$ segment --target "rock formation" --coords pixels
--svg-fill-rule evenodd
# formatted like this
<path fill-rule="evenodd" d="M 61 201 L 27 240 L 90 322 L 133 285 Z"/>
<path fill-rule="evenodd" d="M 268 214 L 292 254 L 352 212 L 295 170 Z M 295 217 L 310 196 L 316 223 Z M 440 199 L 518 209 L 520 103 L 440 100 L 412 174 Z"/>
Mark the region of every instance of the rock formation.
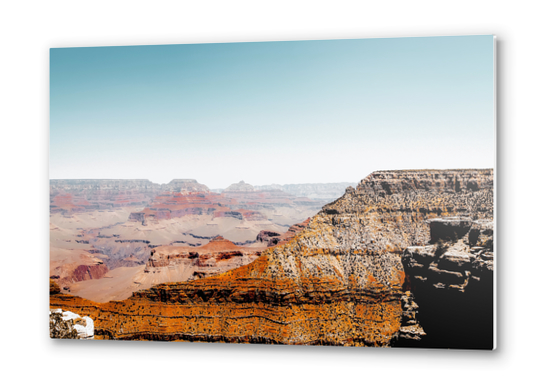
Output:
<path fill-rule="evenodd" d="M 306 209 L 320 208 L 322 204 L 308 199 L 296 198 L 281 191 L 265 191 L 257 192 L 248 184 L 232 185 L 221 194 L 210 192 L 194 192 L 190 191 L 176 192 L 163 192 L 155 196 L 144 210 L 131 213 L 130 220 L 144 223 L 149 220 L 167 220 L 192 215 L 211 215 L 215 218 L 222 217 L 232 217 L 240 220 L 259 221 L 264 221 L 268 219 L 260 210 L 265 209 L 273 210 L 280 207 L 296 207 L 301 206 Z"/>
<path fill-rule="evenodd" d="M 50 212 L 67 214 L 92 210 L 107 210 L 120 207 L 145 205 L 150 202 L 155 195 L 159 193 L 161 186 L 146 180 L 102 180 L 54 179 L 50 181 Z"/>
<path fill-rule="evenodd" d="M 158 195 L 165 192 L 192 193 L 209 193 L 208 187 L 192 179 L 175 179 L 167 184 L 159 184 L 153 183 L 148 180 L 134 179 L 117 180 L 111 179 L 52 179 L 50 183 L 50 213 L 62 213 L 68 215 L 72 213 L 96 210 L 109 210 L 121 207 L 129 207 L 144 206 L 150 203 Z"/>
<path fill-rule="evenodd" d="M 287 232 L 281 234 L 276 232 L 264 230 L 260 231 L 258 235 L 256 240 L 265 244 L 270 247 L 277 245 L 281 245 L 287 243 L 291 239 L 299 232 L 306 228 L 310 221 L 310 217 L 302 223 L 295 224 L 290 227 Z"/>
<path fill-rule="evenodd" d="M 321 207 L 321 200 L 330 201 L 341 196 L 345 188 L 354 183 L 305 184 L 277 185 L 255 187 L 243 181 L 231 185 L 225 189 L 218 189 L 219 193 L 212 192 L 206 185 L 199 183 L 194 179 L 174 179 L 166 184 L 153 183 L 149 180 L 137 179 L 116 180 L 112 179 L 51 179 L 50 184 L 50 213 L 61 213 L 68 214 L 93 210 L 108 210 L 120 207 L 143 206 L 150 204 L 158 195 L 178 194 L 176 195 L 193 194 L 214 195 L 213 202 L 227 203 L 226 199 L 237 198 L 237 208 L 252 209 L 247 204 L 254 206 L 293 205 L 307 205 Z"/>
<path fill-rule="evenodd" d="M 490 349 L 493 347 L 493 276 L 494 266 L 493 243 L 493 222 L 489 220 L 472 220 L 468 217 L 451 217 L 429 220 L 430 232 L 429 245 L 408 247 L 403 254 L 403 263 L 406 275 L 405 290 L 415 301 L 417 308 L 417 319 L 428 334 L 413 346 L 423 347 Z M 404 343 L 405 346 L 413 343 Z"/>
<path fill-rule="evenodd" d="M 322 203 L 300 201 L 279 191 L 280 199 L 275 199 L 275 192 L 268 194 L 253 193 L 253 188 L 245 183 L 250 193 L 239 201 L 222 194 L 210 192 L 206 186 L 192 179 L 175 179 L 167 184 L 154 184 L 147 180 L 51 180 L 50 255 L 50 275 L 55 276 L 63 291 L 76 292 L 92 299 L 103 299 L 104 283 L 79 283 L 90 279 L 94 281 L 105 276 L 108 271 L 118 270 L 108 276 L 112 284 L 120 281 L 124 284 L 129 275 L 132 282 L 132 292 L 139 286 L 143 287 L 138 275 L 151 255 L 151 250 L 159 246 L 181 244 L 195 247 L 203 245 L 220 234 L 239 244 L 249 245 L 254 243 L 257 235 L 262 229 L 282 233 L 290 225 L 317 212 Z M 178 275 L 161 273 L 160 277 L 169 276 L 178 281 Z M 153 284 L 166 280 L 152 279 Z"/>
<path fill-rule="evenodd" d="M 208 243 L 202 246 L 196 247 L 161 246 L 156 248 L 151 251 L 151 256 L 146 264 L 144 272 L 150 274 L 161 274 L 165 277 L 161 281 L 189 281 L 216 275 L 232 269 L 237 268 L 250 263 L 259 257 L 264 248 L 254 248 L 240 247 L 218 235 Z"/>
<path fill-rule="evenodd" d="M 266 250 L 252 263 L 219 275 L 188 282 L 161 284 L 136 292 L 128 300 L 99 304 L 73 296 L 58 294 L 51 296 L 51 306 L 74 309 L 95 319 L 97 338 L 299 344 L 359 346 L 386 346 L 401 345 L 402 340 L 415 342 L 434 332 L 449 332 L 446 327 L 426 328 L 422 318 L 422 305 L 418 300 L 418 290 L 405 291 L 404 251 L 411 246 L 424 246 L 431 241 L 431 230 L 427 220 L 454 217 L 469 218 L 479 230 L 478 238 L 472 228 L 465 235 L 477 244 L 487 237 L 485 225 L 493 219 L 493 170 L 421 170 L 417 171 L 377 171 L 361 181 L 355 189 L 350 187 L 341 198 L 323 207 L 322 211 L 311 219 L 306 227 L 289 241 Z M 479 300 L 491 300 L 491 296 Z"/>
<path fill-rule="evenodd" d="M 140 219 L 136 221 L 149 220 L 156 220 L 169 219 L 191 215 L 206 215 L 213 214 L 216 209 L 221 209 L 221 206 L 210 198 L 209 194 L 200 192 L 165 192 L 156 196 L 148 207 L 141 212 L 137 212 L 137 217 L 132 217 L 132 219 Z"/>
<path fill-rule="evenodd" d="M 64 311 L 60 308 L 51 310 L 49 313 L 50 317 L 50 338 L 87 339 L 94 339 L 94 324 L 92 319 L 88 316 L 82 317 L 72 312 Z"/>
<path fill-rule="evenodd" d="M 165 185 L 162 185 L 162 190 L 165 190 L 175 192 L 205 192 L 203 193 L 209 192 L 209 188 L 205 185 L 199 183 L 194 179 L 173 179 L 171 182 Z"/>
<path fill-rule="evenodd" d="M 59 286 L 66 288 L 63 290 L 68 290 L 67 286 L 71 283 L 93 279 L 99 279 L 106 275 L 109 270 L 103 261 L 84 251 L 70 261 L 73 262 L 61 263 L 52 263 L 50 271 L 50 278 L 54 280 Z"/>
<path fill-rule="evenodd" d="M 226 188 L 223 192 L 233 192 L 240 191 L 251 192 L 255 190 L 255 188 L 251 185 L 242 181 L 238 183 L 233 184 Z"/>

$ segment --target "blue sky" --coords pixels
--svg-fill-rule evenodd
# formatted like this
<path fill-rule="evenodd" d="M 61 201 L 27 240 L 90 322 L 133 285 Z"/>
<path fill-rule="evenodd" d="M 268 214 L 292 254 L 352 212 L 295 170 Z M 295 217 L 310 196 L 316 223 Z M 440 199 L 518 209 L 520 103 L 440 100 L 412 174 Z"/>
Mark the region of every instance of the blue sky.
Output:
<path fill-rule="evenodd" d="M 374 170 L 420 168 L 488 168 L 494 165 L 494 109 L 493 36 L 442 37 L 175 45 L 77 48 L 53 48 L 50 53 L 50 178 L 143 178 L 162 183 L 178 178 L 194 178 L 212 188 L 225 187 L 242 179 L 252 184 L 358 181 Z"/>

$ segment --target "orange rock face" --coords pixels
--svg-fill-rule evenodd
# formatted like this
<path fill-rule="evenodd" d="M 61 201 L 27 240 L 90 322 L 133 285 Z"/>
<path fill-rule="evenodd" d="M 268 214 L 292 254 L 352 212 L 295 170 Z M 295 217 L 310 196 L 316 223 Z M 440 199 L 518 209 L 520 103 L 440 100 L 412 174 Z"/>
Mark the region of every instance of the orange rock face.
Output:
<path fill-rule="evenodd" d="M 376 172 L 360 182 L 356 189 L 349 188 L 343 197 L 325 207 L 309 221 L 308 225 L 286 243 L 267 249 L 252 263 L 216 276 L 188 282 L 162 284 L 134 293 L 128 300 L 99 304 L 68 295 L 51 295 L 51 308 L 74 310 L 95 320 L 96 338 L 183 341 L 222 341 L 229 342 L 361 346 L 390 346 L 399 337 L 403 312 L 402 301 L 405 276 L 401 256 L 406 246 L 426 244 L 430 239 L 430 231 L 425 220 L 442 216 L 460 215 L 480 219 L 487 219 L 493 216 L 492 170 L 453 170 L 449 171 L 398 171 Z"/>

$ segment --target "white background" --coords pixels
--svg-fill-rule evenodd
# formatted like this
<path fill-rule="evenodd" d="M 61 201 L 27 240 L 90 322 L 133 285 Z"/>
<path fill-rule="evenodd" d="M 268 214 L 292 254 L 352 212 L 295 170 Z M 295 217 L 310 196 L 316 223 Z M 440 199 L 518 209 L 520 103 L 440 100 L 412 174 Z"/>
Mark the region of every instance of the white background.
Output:
<path fill-rule="evenodd" d="M 193 1 L 95 1 L 89 2 L 62 1 L 2 2 L 0 9 L 0 109 L 2 182 L 0 192 L 2 237 L 1 268 L 1 335 L 3 356 L 0 361 L 2 382 L 66 382 L 91 383 L 116 381 L 126 383 L 149 382 L 295 382 L 384 381 L 456 383 L 463 382 L 508 380 L 532 382 L 539 380 L 540 308 L 539 290 L 541 249 L 540 244 L 540 93 L 540 12 L 534 1 L 376 1 Z M 499 329 L 498 349 L 493 352 L 406 350 L 135 342 L 77 342 L 49 340 L 47 319 L 48 263 L 48 51 L 49 47 L 317 39 L 444 35 L 497 34 L 499 53 L 498 203 L 499 245 L 498 277 Z"/>

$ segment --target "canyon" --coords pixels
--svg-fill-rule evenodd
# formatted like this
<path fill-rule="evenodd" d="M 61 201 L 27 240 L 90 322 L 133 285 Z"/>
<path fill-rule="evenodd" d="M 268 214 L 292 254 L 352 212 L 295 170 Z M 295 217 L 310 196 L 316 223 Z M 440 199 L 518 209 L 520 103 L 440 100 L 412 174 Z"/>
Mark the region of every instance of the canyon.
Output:
<path fill-rule="evenodd" d="M 416 319 L 421 322 L 427 335 L 413 345 L 422 348 L 428 346 L 438 348 L 492 349 L 494 332 L 493 323 L 493 293 L 494 273 L 493 222 L 489 219 L 473 220 L 469 217 L 447 217 L 429 220 L 430 240 L 428 245 L 407 247 L 402 257 L 406 276 L 405 288 L 414 298 L 418 309 Z M 437 332 L 444 327 L 447 332 Z M 411 345 L 405 341 L 404 346 Z"/>
<path fill-rule="evenodd" d="M 50 275 L 65 291 L 94 300 L 101 301 L 125 299 L 134 291 L 160 282 L 171 281 L 181 281 L 190 277 L 183 272 L 159 273 L 160 279 L 150 279 L 143 271 L 155 248 L 166 246 L 179 247 L 202 247 L 220 235 L 241 247 L 266 248 L 257 238 L 262 231 L 282 235 L 294 224 L 301 222 L 318 212 L 324 202 L 296 196 L 277 190 L 257 190 L 251 185 L 244 182 L 234 183 L 220 193 L 213 192 L 205 185 L 194 179 L 174 179 L 166 184 L 156 184 L 146 180 L 50 180 Z M 235 263 L 220 263 L 222 269 L 241 266 Z M 205 275 L 200 265 L 198 275 Z"/>
<path fill-rule="evenodd" d="M 260 228 L 253 241 L 235 244 L 227 236 L 210 238 L 193 245 L 150 247 L 158 243 L 154 239 L 144 244 L 152 249 L 152 255 L 138 267 L 147 275 L 157 275 L 171 267 L 186 274 L 181 281 L 165 281 L 133 291 L 129 297 L 101 302 L 65 293 L 60 289 L 51 290 L 50 307 L 90 317 L 94 322 L 94 338 L 101 339 L 225 342 L 249 343 L 397 347 L 493 349 L 493 281 L 494 267 L 493 232 L 493 169 L 462 169 L 458 170 L 415 170 L 374 172 L 359 182 L 356 187 L 349 186 L 340 198 L 323 206 L 320 211 L 289 224 L 289 231 Z M 284 191 L 264 193 L 243 182 L 219 193 L 222 199 L 229 199 L 226 212 L 240 212 L 241 217 L 234 219 L 249 221 L 253 211 L 269 218 L 268 209 L 311 207 L 313 203 L 284 197 Z M 149 199 L 142 217 L 123 210 L 127 225 L 159 225 L 161 218 L 150 214 L 176 206 L 182 193 L 182 203 L 209 215 L 216 192 L 182 191 L 159 191 L 152 197 L 164 196 L 159 205 Z"/>

